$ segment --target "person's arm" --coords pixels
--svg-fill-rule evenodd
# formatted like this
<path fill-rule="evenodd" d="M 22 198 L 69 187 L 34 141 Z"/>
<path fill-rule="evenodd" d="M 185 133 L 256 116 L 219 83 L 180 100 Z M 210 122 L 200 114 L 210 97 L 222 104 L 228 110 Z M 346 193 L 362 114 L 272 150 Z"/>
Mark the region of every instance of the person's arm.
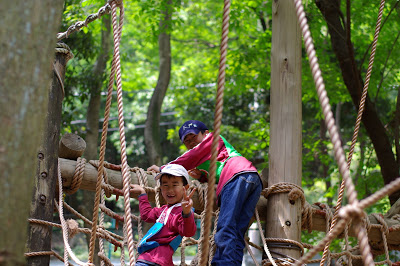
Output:
<path fill-rule="evenodd" d="M 160 212 L 159 208 L 152 208 L 148 200 L 148 196 L 145 191 L 141 186 L 135 184 L 131 184 L 131 191 L 136 193 L 140 193 L 139 198 L 138 196 L 139 204 L 139 209 L 141 218 L 146 222 L 150 223 L 154 223 L 157 219 L 160 214 Z"/>
<path fill-rule="evenodd" d="M 208 182 L 208 172 L 202 169 L 201 169 L 193 168 L 195 169 L 188 170 L 188 172 L 189 176 L 193 178 L 198 180 L 201 184 L 202 183 Z"/>
<path fill-rule="evenodd" d="M 176 159 L 168 163 L 169 164 L 177 164 L 182 165 L 185 169 L 189 170 L 194 168 L 198 166 L 207 160 L 210 159 L 212 140 L 212 133 L 208 133 L 204 140 L 192 149 L 189 150 L 180 156 Z M 161 170 L 163 167 L 162 165 Z"/>
<path fill-rule="evenodd" d="M 174 232 L 176 230 L 181 236 L 190 237 L 194 236 L 196 232 L 196 225 L 193 211 L 190 211 L 189 214 L 185 215 L 181 213 L 177 214 L 179 215 L 174 215 L 173 219 L 169 219 L 168 222 L 169 226 L 173 228 Z"/>

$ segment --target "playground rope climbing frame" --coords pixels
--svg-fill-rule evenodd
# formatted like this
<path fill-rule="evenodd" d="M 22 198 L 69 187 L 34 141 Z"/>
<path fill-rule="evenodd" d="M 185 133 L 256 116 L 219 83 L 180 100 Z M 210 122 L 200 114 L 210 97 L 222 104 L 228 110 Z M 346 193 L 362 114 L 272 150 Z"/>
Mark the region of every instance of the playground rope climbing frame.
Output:
<path fill-rule="evenodd" d="M 68 244 L 68 233 L 71 229 L 65 220 L 60 218 L 61 225 L 51 223 L 50 226 L 59 226 L 63 228 L 65 248 L 64 261 L 69 264 L 68 253 L 78 265 L 93 265 L 94 245 L 96 238 L 100 238 L 100 243 L 102 263 L 111 264 L 104 255 L 104 248 L 101 239 L 106 239 L 123 250 L 124 245 L 128 245 L 130 264 L 134 265 L 135 257 L 134 251 L 136 244 L 133 239 L 132 228 L 132 219 L 138 221 L 139 240 L 142 236 L 140 218 L 130 214 L 129 192 L 130 170 L 127 165 L 122 98 L 122 89 L 119 47 L 122 30 L 124 9 L 122 0 L 111 0 L 95 14 L 90 15 L 84 22 L 77 22 L 66 31 L 57 35 L 58 40 L 65 38 L 105 14 L 111 12 L 113 29 L 114 45 L 114 54 L 110 75 L 101 142 L 99 159 L 96 163 L 98 170 L 95 204 L 92 221 L 87 220 L 63 202 L 62 191 L 62 182 L 59 186 L 60 193 L 58 207 L 62 218 L 63 206 L 91 225 L 91 229 L 76 229 L 80 232 L 90 233 L 89 259 L 87 263 L 82 262 L 74 256 Z M 293 263 L 298 266 L 306 262 L 325 247 L 323 258 L 319 263 L 323 264 L 327 256 L 331 256 L 327 248 L 332 240 L 343 231 L 347 232 L 348 220 L 356 221 L 356 229 L 362 255 L 365 265 L 374 265 L 372 254 L 368 241 L 367 232 L 371 226 L 368 219 L 364 223 L 365 217 L 363 209 L 373 204 L 378 200 L 400 188 L 400 178 L 397 179 L 366 199 L 359 201 L 350 176 L 349 168 L 361 120 L 375 53 L 383 7 L 385 0 L 381 2 L 368 69 L 350 151 L 347 164 L 333 117 L 310 33 L 301 0 L 294 0 L 296 10 L 318 95 L 334 150 L 334 154 L 343 178 L 343 189 L 339 191 L 343 196 L 344 186 L 349 200 L 348 205 L 339 209 L 341 202 L 340 196 L 334 216 L 327 219 L 327 236 L 315 247 L 302 243 L 285 239 L 274 239 L 262 237 L 265 250 L 269 258 L 269 263 L 277 265 L 267 247 L 267 242 L 286 242 L 298 247 L 304 252 L 304 248 L 312 249 L 305 255 Z M 202 233 L 199 240 L 183 238 L 182 251 L 187 245 L 199 244 L 199 251 L 200 265 L 205 265 L 211 261 L 213 252 L 213 247 L 209 251 L 209 240 L 212 216 L 215 216 L 215 225 L 218 218 L 218 211 L 213 214 L 213 200 L 214 194 L 216 150 L 219 138 L 222 115 L 226 60 L 229 26 L 230 0 L 224 0 L 224 7 L 220 53 L 220 63 L 217 89 L 211 164 L 210 172 L 211 176 L 207 187 L 193 182 L 199 193 L 204 210 L 201 216 L 196 214 L 196 218 L 202 218 Z M 110 166 L 104 161 L 106 137 L 111 103 L 111 96 L 115 77 L 117 86 L 118 118 L 120 130 L 121 152 L 121 169 L 123 180 L 123 190 L 119 191 L 108 184 L 105 167 Z M 275 184 L 261 193 L 266 199 L 270 193 L 288 193 L 288 198 L 294 200 L 300 198 L 303 210 L 302 215 L 303 228 L 310 230 L 312 210 L 305 200 L 302 189 L 291 184 Z M 107 208 L 104 203 L 105 194 L 109 196 L 116 193 L 124 196 L 124 217 L 120 217 Z M 104 230 L 104 213 L 124 223 L 125 238 Z M 79 157 L 77 167 L 72 184 L 66 192 L 73 193 L 79 189 L 83 177 L 85 160 Z M 160 205 L 159 187 L 153 188 L 148 187 L 147 177 L 143 170 L 139 168 L 133 171 L 137 171 L 139 184 L 147 191 L 151 190 L 155 191 L 157 205 Z M 385 263 L 390 264 L 386 237 L 390 231 L 382 217 L 374 215 L 381 225 L 380 229 L 384 240 Z M 334 256 L 345 255 L 350 259 L 356 257 L 347 250 Z M 44 253 L 61 257 L 53 251 L 44 251 Z M 35 256 L 41 254 L 33 251 L 25 256 Z M 47 223 L 31 219 L 30 223 Z M 181 262 L 184 266 L 184 252 L 183 250 Z M 118 21 L 116 12 L 119 7 L 120 12 Z M 123 253 L 121 255 L 121 265 L 124 265 Z M 256 218 L 261 231 L 259 217 Z M 100 220 L 97 216 L 101 209 Z M 400 230 L 397 226 L 391 230 Z M 117 240 L 126 239 L 121 243 Z"/>

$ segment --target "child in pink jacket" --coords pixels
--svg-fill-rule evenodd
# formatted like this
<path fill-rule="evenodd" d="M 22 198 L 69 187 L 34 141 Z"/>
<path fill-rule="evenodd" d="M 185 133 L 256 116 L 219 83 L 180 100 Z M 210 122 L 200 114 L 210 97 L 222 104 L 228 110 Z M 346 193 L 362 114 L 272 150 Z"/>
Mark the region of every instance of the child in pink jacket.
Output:
<path fill-rule="evenodd" d="M 138 248 L 140 255 L 135 266 L 159 266 L 174 266 L 172 256 L 179 245 L 183 236 L 190 237 L 195 235 L 196 231 L 196 225 L 192 208 L 193 204 L 192 197 L 194 190 L 187 196 L 186 192 L 189 186 L 189 177 L 186 169 L 180 165 L 174 164 L 165 167 L 155 178 L 160 179 L 161 193 L 167 204 L 159 208 L 152 208 L 148 200 L 148 196 L 140 185 L 131 185 L 131 192 L 140 193 L 139 200 L 139 205 L 140 215 L 143 220 L 150 223 L 155 223 L 139 243 Z"/>

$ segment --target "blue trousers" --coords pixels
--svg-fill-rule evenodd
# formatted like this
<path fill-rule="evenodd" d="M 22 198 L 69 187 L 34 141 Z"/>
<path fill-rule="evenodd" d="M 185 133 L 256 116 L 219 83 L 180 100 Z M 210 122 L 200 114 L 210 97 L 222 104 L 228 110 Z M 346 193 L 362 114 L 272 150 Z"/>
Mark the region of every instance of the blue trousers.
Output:
<path fill-rule="evenodd" d="M 255 208 L 260 196 L 262 188 L 260 177 L 255 173 L 242 173 L 226 184 L 220 194 L 219 203 L 220 201 L 220 210 L 215 237 L 216 251 L 211 264 L 213 266 L 239 266 L 242 264 L 243 256 L 243 250 L 245 246 L 244 237 L 248 227 L 251 218 L 254 214 Z"/>
<path fill-rule="evenodd" d="M 149 266 L 158 265 L 160 264 L 156 264 L 154 263 L 155 264 L 150 264 L 142 261 L 137 261 L 135 264 L 135 266 Z"/>

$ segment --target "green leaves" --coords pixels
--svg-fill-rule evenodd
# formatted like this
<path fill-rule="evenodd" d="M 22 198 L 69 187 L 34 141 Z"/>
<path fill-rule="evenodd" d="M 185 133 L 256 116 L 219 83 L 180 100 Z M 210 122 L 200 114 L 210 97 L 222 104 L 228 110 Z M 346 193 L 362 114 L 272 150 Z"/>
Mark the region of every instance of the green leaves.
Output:
<path fill-rule="evenodd" d="M 170 85 L 162 106 L 162 112 L 174 115 L 162 115 L 162 135 L 160 141 L 165 162 L 178 156 L 180 143 L 176 136 L 181 122 L 190 119 L 202 120 L 212 127 L 214 118 L 218 74 L 219 68 L 223 2 L 208 0 L 198 1 L 173 1 L 172 6 L 164 6 L 167 1 L 153 0 L 124 0 L 125 16 L 120 49 L 125 108 L 129 157 L 131 164 L 146 167 L 142 125 L 145 123 L 148 104 L 159 74 L 158 39 L 161 11 L 164 7 L 174 9 L 170 27 L 172 67 Z M 233 0 L 231 8 L 226 68 L 222 133 L 240 153 L 256 163 L 259 170 L 268 165 L 270 65 L 272 26 L 272 1 L 250 0 L 245 1 Z M 303 121 L 303 182 L 314 192 L 316 180 L 323 183 L 327 180 L 332 182 L 332 187 L 326 190 L 318 188 L 322 196 L 335 198 L 340 178 L 327 132 L 321 133 L 322 114 L 305 51 L 303 46 L 302 83 Z M 384 23 L 379 38 L 369 90 L 369 94 L 377 108 L 384 124 L 392 125 L 400 76 L 399 60 L 400 56 L 399 42 L 396 35 L 400 28 L 397 11 L 393 8 L 396 2 L 386 5 L 383 19 Z M 355 122 L 356 112 L 342 78 L 342 74 L 331 46 L 326 24 L 314 1 L 304 1 L 306 13 L 331 106 L 339 125 L 342 141 L 347 150 L 350 143 Z M 80 32 L 72 34 L 66 41 L 73 50 L 75 57 L 68 65 L 66 82 L 65 121 L 69 131 L 85 131 L 84 126 L 68 122 L 85 119 L 88 96 L 87 89 L 93 79 L 91 71 L 99 53 L 102 22 L 96 21 Z M 352 1 L 351 6 L 351 35 L 357 66 L 365 77 L 378 10 L 378 3 L 373 1 Z M 66 2 L 63 20 L 63 30 L 76 21 L 82 20 L 102 6 L 103 1 L 71 1 Z M 379 176 L 376 157 L 373 152 L 370 156 L 355 156 L 353 171 L 357 172 L 357 166 L 361 166 L 360 180 L 372 178 L 377 187 L 381 186 L 376 180 Z M 360 135 L 359 140 L 365 142 L 365 148 L 356 152 L 363 153 L 374 149 L 364 133 Z M 109 72 L 104 74 L 104 82 L 101 91 L 106 92 Z M 360 181 L 359 186 L 361 196 L 368 194 Z M 345 0 L 340 7 L 345 17 Z M 116 106 L 112 106 L 112 116 L 116 116 Z M 113 135 L 109 142 L 116 142 L 117 138 Z M 114 120 L 112 126 L 118 126 Z M 105 98 L 103 94 L 103 107 Z"/>

